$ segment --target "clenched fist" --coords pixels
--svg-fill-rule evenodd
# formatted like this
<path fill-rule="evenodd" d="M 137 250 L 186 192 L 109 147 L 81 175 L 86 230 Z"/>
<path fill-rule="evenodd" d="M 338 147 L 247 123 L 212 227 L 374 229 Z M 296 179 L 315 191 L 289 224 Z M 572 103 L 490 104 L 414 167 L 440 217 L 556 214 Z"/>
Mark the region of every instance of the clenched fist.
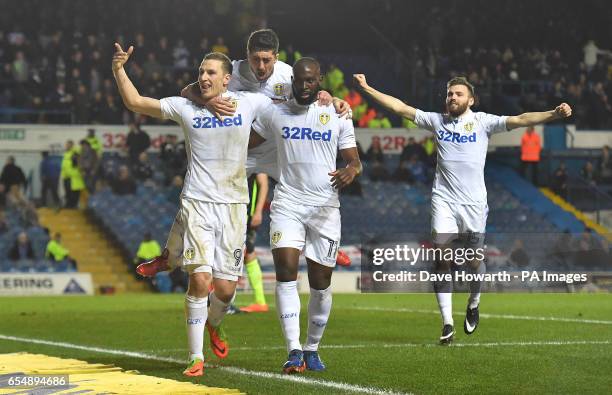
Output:
<path fill-rule="evenodd" d="M 572 110 L 570 106 L 566 103 L 561 104 L 555 108 L 555 113 L 561 118 L 565 118 L 571 116 L 572 112 Z"/>

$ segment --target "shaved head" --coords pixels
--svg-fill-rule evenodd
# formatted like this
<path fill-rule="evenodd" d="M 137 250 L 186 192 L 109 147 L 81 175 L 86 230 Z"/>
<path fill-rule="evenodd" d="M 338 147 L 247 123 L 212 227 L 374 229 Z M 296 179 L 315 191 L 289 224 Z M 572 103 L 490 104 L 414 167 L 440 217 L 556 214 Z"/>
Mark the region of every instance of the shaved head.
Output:
<path fill-rule="evenodd" d="M 320 64 L 316 59 L 309 57 L 303 57 L 296 61 L 293 66 L 293 70 L 294 74 L 298 71 L 302 71 L 308 68 L 320 74 Z"/>

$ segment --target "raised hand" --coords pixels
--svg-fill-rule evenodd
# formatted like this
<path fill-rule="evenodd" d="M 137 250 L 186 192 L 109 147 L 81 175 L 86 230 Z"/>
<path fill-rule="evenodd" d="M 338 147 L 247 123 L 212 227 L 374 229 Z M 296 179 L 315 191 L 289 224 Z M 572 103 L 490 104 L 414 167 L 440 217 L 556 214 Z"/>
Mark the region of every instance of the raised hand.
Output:
<path fill-rule="evenodd" d="M 555 108 L 555 112 L 559 117 L 564 118 L 571 116 L 572 112 L 572 110 L 570 106 L 566 103 L 561 104 Z"/>
<path fill-rule="evenodd" d="M 365 75 L 363 74 L 353 74 L 353 79 L 355 84 L 359 87 L 363 89 L 366 89 L 368 86 Z"/>
<path fill-rule="evenodd" d="M 112 63 L 112 70 L 117 71 L 121 69 L 127 61 L 134 50 L 134 47 L 131 45 L 126 53 L 119 44 L 115 42 L 115 52 L 113 56 Z"/>

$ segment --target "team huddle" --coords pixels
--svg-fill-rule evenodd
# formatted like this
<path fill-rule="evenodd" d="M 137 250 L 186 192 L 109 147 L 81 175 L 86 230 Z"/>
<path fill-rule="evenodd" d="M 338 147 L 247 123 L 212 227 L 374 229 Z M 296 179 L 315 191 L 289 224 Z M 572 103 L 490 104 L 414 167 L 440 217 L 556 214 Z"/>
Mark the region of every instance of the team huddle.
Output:
<path fill-rule="evenodd" d="M 331 278 L 338 256 L 341 231 L 338 190 L 350 184 L 362 171 L 354 130 L 347 103 L 320 91 L 321 67 L 314 58 L 301 58 L 292 67 L 278 60 L 278 36 L 267 28 L 252 33 L 247 44 L 247 59 L 233 62 L 221 53 L 208 53 L 200 64 L 198 82 L 183 90 L 183 97 L 156 99 L 140 96 L 123 68 L 134 49 L 123 50 L 117 43 L 113 61 L 113 72 L 124 103 L 129 110 L 156 118 L 172 120 L 182 127 L 185 137 L 188 165 L 179 209 L 162 255 L 138 267 L 140 275 L 150 276 L 177 266 L 189 273 L 189 287 L 184 299 L 190 363 L 183 373 L 188 376 L 202 376 L 204 369 L 204 330 L 208 330 L 213 351 L 218 358 L 228 357 L 229 345 L 221 323 L 232 304 L 245 259 L 250 283 L 261 278 L 261 271 L 253 257 L 253 243 L 247 240 L 247 227 L 255 222 L 255 175 L 265 174 L 277 181 L 271 206 L 270 240 L 276 275 L 276 307 L 288 354 L 282 372 L 295 373 L 326 370 L 317 350 L 330 315 L 332 303 Z M 484 180 L 484 166 L 489 135 L 572 115 L 566 103 L 551 111 L 506 117 L 470 112 L 474 101 L 474 89 L 464 78 L 454 78 L 448 85 L 445 114 L 422 112 L 370 87 L 363 75 L 355 75 L 356 84 L 385 108 L 435 133 L 437 137 L 438 163 L 432 194 L 432 231 L 435 243 L 443 246 L 464 233 L 478 236 L 466 238 L 466 243 L 483 241 L 488 210 Z M 451 343 L 455 332 L 452 314 L 452 282 L 439 281 L 434 286 L 443 320 L 441 344 Z M 307 262 L 310 293 L 306 342 L 300 343 L 300 301 L 296 282 L 300 257 L 303 252 Z M 475 331 L 479 321 L 480 283 L 471 284 L 464 329 L 468 335 Z M 255 306 L 265 306 L 261 284 L 253 287 L 257 294 Z M 436 262 L 436 272 L 450 272 L 452 262 Z M 485 271 L 484 262 L 470 262 L 471 271 Z M 338 152 L 347 166 L 336 169 Z"/>

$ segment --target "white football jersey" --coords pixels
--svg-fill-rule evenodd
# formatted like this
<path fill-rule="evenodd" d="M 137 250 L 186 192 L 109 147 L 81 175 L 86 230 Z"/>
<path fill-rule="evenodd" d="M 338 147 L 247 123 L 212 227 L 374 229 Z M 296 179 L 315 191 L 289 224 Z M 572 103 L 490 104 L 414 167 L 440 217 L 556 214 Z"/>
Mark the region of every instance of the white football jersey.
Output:
<path fill-rule="evenodd" d="M 270 106 L 258 117 L 253 125 L 253 130 L 269 141 L 274 140 L 278 151 L 278 163 L 280 174 L 279 183 L 275 188 L 274 201 L 302 205 L 339 207 L 338 191 L 332 187 L 329 173 L 336 170 L 336 161 L 338 150 L 356 147 L 354 128 L 351 120 L 339 118 L 334 109 L 333 105 L 321 106 L 315 103 L 308 105 L 300 105 L 293 99 L 286 102 Z"/>
<path fill-rule="evenodd" d="M 475 113 L 469 110 L 463 115 L 457 118 L 444 114 L 416 110 L 415 123 L 420 127 L 434 132 L 437 146 L 437 166 L 431 194 L 453 203 L 476 205 L 487 205 L 487 194 L 484 179 L 484 170 L 490 134 L 508 131 L 506 125 L 506 116 L 498 116 L 480 112 Z"/>
<path fill-rule="evenodd" d="M 249 203 L 245 164 L 251 127 L 254 120 L 272 102 L 269 98 L 261 94 L 242 92 L 227 92 L 222 95 L 236 101 L 237 108 L 233 117 L 226 117 L 221 121 L 207 110 L 182 97 L 169 97 L 160 100 L 162 117 L 173 120 L 182 127 L 185 137 L 188 165 L 181 196 L 198 200 L 217 203 Z"/>
<path fill-rule="evenodd" d="M 292 75 L 292 67 L 280 60 L 275 63 L 272 75 L 265 81 L 258 81 L 247 60 L 232 61 L 233 69 L 232 77 L 228 87 L 229 91 L 248 91 L 261 93 L 274 100 L 282 101 L 286 101 L 290 99 L 292 95 L 291 81 Z M 265 172 L 278 181 L 278 172 L 276 160 L 276 148 L 273 142 L 265 142 L 259 146 L 248 151 L 248 156 L 246 165 L 249 175 L 255 172 Z"/>

